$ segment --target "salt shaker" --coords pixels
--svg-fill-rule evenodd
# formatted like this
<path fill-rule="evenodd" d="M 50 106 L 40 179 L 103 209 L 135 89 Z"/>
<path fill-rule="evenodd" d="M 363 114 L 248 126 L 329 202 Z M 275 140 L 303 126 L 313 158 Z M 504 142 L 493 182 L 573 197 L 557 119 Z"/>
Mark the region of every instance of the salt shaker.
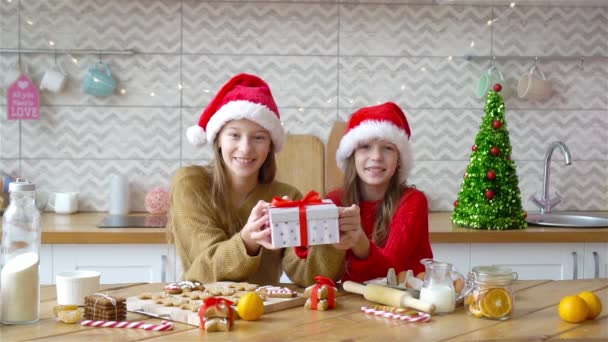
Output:
<path fill-rule="evenodd" d="M 35 204 L 35 184 L 29 182 L 25 179 L 19 179 L 9 184 L 10 203 L 6 209 L 3 216 L 1 255 L 0 295 L 2 305 L 0 312 L 0 321 L 5 324 L 28 324 L 39 321 L 40 291 L 39 273 L 41 233 L 40 214 Z"/>

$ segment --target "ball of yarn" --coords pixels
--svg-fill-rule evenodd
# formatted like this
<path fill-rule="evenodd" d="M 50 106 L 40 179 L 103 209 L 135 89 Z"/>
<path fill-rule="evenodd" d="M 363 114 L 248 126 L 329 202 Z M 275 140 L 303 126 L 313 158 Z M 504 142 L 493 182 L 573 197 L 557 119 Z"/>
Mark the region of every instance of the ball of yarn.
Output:
<path fill-rule="evenodd" d="M 167 213 L 169 206 L 169 193 L 165 189 L 159 188 L 154 188 L 147 193 L 145 197 L 145 207 L 148 212 L 152 214 L 163 214 Z"/>

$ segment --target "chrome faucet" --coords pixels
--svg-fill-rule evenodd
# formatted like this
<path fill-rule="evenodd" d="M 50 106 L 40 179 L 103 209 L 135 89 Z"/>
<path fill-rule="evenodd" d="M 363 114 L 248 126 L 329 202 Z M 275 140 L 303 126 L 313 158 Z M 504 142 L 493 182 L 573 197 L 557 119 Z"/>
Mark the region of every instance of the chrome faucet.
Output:
<path fill-rule="evenodd" d="M 571 165 L 571 153 L 567 146 L 562 141 L 556 141 L 551 144 L 548 149 L 545 156 L 544 164 L 543 187 L 540 200 L 533 195 L 530 198 L 533 203 L 539 208 L 541 214 L 550 213 L 552 208 L 562 200 L 558 193 L 554 199 L 550 199 L 549 183 L 550 181 L 550 165 L 552 154 L 556 148 L 560 148 L 564 156 L 566 165 Z"/>

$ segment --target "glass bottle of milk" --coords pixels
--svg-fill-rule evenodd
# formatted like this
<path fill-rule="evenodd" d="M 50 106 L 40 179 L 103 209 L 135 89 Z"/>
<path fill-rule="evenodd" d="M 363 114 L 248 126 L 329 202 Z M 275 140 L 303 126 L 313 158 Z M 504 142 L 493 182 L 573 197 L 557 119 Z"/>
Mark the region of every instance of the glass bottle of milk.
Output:
<path fill-rule="evenodd" d="M 40 214 L 35 204 L 35 184 L 29 182 L 25 179 L 19 179 L 9 184 L 10 202 L 3 215 L 2 228 L 0 293 L 1 306 L 0 311 L 0 322 L 7 324 L 28 324 L 37 322 L 39 318 L 40 293 L 39 272 L 39 253 L 41 238 Z"/>

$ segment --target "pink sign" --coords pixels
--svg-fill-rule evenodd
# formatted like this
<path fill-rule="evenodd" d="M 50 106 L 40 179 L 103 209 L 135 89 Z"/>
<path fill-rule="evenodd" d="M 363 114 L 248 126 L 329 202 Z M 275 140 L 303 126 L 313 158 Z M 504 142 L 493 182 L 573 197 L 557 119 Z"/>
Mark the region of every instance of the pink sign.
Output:
<path fill-rule="evenodd" d="M 8 89 L 7 94 L 8 116 L 8 120 L 36 120 L 40 119 L 40 114 L 39 110 L 40 104 L 38 88 L 34 84 L 26 75 L 21 75 Z"/>

